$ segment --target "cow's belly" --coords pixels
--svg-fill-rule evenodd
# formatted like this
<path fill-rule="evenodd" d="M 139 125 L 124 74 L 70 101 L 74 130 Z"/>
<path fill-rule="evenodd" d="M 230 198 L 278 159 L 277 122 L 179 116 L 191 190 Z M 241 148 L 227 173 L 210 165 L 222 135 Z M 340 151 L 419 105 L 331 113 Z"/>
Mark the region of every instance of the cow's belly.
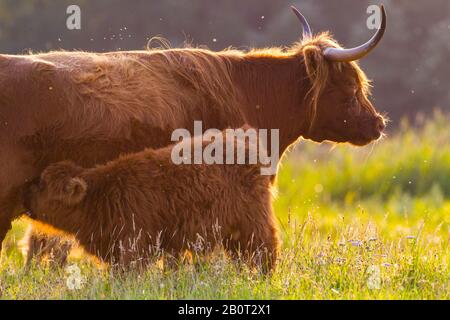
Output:
<path fill-rule="evenodd" d="M 141 151 L 146 148 L 160 148 L 166 146 L 171 143 L 171 130 L 164 130 L 146 125 L 145 129 L 132 123 L 133 128 L 126 134 L 119 134 L 115 136 L 106 137 L 99 135 L 88 135 L 68 138 L 64 138 L 65 134 L 38 134 L 33 137 L 28 137 L 23 139 L 22 143 L 29 152 L 31 160 L 36 171 L 40 172 L 48 166 L 53 163 L 65 160 L 71 160 L 86 168 L 105 163 L 118 157 L 119 155 Z"/>

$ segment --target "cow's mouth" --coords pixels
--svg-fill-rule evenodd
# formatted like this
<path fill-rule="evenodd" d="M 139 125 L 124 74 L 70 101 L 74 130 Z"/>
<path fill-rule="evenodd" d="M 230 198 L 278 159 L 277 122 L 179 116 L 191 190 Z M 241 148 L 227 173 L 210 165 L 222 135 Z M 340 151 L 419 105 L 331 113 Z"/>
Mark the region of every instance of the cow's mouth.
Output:
<path fill-rule="evenodd" d="M 386 126 L 384 119 L 380 116 L 375 119 L 375 121 L 371 121 L 360 127 L 359 132 L 353 139 L 349 139 L 351 144 L 358 146 L 364 146 L 383 137 L 383 132 Z"/>
<path fill-rule="evenodd" d="M 358 126 L 351 128 L 335 128 L 332 126 L 322 126 L 306 137 L 316 142 L 320 143 L 324 141 L 328 141 L 338 143 L 349 143 L 356 146 L 364 146 L 370 144 L 370 143 L 379 139 L 383 136 L 383 132 L 385 127 L 384 119 L 380 117 L 373 121 L 374 120 L 363 122 Z"/>
<path fill-rule="evenodd" d="M 352 139 L 351 138 L 349 142 L 353 145 L 358 146 L 364 146 L 369 144 L 374 141 L 379 140 L 383 135 L 382 131 L 376 130 L 373 131 L 368 133 L 369 134 L 364 134 L 358 137 Z"/>
<path fill-rule="evenodd" d="M 347 142 L 353 145 L 358 146 L 364 146 L 369 144 L 372 142 L 377 140 L 381 138 L 383 134 L 381 131 L 372 131 L 372 132 L 365 130 L 357 134 L 352 134 L 346 136 L 333 130 L 328 129 L 325 134 L 315 141 L 320 142 L 325 140 L 333 142 L 341 143 L 345 143 Z"/>

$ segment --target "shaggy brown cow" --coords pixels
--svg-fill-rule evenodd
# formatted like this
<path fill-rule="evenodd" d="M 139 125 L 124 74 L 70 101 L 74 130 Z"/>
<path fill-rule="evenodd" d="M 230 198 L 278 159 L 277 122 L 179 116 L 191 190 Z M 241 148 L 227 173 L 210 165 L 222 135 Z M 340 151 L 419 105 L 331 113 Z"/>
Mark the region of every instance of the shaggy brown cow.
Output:
<path fill-rule="evenodd" d="M 257 154 L 258 144 L 229 134 L 223 134 L 223 154 L 227 152 L 226 144 L 233 147 L 233 157 L 237 158 L 239 140 L 247 158 L 246 164 L 176 165 L 172 159 L 172 146 L 156 150 L 150 149 L 134 154 L 128 155 L 92 169 L 84 169 L 71 162 L 62 162 L 54 164 L 45 169 L 38 184 L 31 186 L 25 200 L 33 218 L 74 235 L 81 245 L 89 252 L 108 262 L 122 266 L 129 266 L 134 263 L 146 262 L 149 257 L 155 256 L 155 249 L 177 255 L 188 249 L 199 250 L 199 239 L 202 246 L 213 248 L 219 242 L 236 258 L 240 257 L 259 266 L 266 272 L 273 269 L 277 255 L 278 243 L 275 218 L 271 209 L 270 177 L 261 175 L 259 164 L 249 164 L 250 153 Z M 199 136 L 179 143 L 194 146 L 196 139 L 203 139 Z M 213 143 L 202 141 L 203 148 Z"/>
<path fill-rule="evenodd" d="M 384 121 L 368 100 L 369 88 L 367 78 L 354 60 L 362 58 L 378 43 L 384 33 L 386 17 L 383 10 L 382 26 L 368 43 L 353 49 L 342 49 L 327 32 L 312 36 L 304 18 L 297 12 L 306 32 L 303 40 L 286 49 L 274 48 L 245 52 L 233 50 L 217 52 L 201 49 L 178 49 L 104 53 L 66 52 L 61 51 L 32 55 L 0 55 L 0 241 L 11 226 L 11 221 L 23 212 L 21 194 L 25 183 L 39 176 L 44 168 L 57 161 L 72 160 L 81 166 L 92 166 L 116 158 L 119 154 L 139 151 L 147 147 L 156 148 L 169 145 L 172 130 L 176 128 L 191 128 L 194 120 L 202 120 L 204 128 L 238 128 L 245 122 L 256 128 L 280 128 L 280 154 L 301 137 L 319 142 L 326 140 L 363 145 L 379 138 L 384 127 Z"/>

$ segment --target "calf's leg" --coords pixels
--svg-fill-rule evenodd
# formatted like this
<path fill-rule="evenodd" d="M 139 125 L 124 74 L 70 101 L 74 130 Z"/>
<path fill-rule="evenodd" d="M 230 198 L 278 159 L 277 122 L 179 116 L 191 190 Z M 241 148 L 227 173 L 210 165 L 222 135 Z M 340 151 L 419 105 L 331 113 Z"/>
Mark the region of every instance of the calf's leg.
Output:
<path fill-rule="evenodd" d="M 30 266 L 34 258 L 37 263 L 40 263 L 44 257 L 48 257 L 52 267 L 63 267 L 66 263 L 69 255 L 72 248 L 72 244 L 70 240 L 61 238 L 61 237 L 53 235 L 46 235 L 36 230 L 31 223 L 27 232 L 27 233 L 22 241 L 27 244 L 26 265 Z"/>
<path fill-rule="evenodd" d="M 275 269 L 279 248 L 279 241 L 275 224 L 270 222 L 257 225 L 253 224 L 252 230 L 248 230 L 249 224 L 244 225 L 240 228 L 235 230 L 232 236 L 227 240 L 225 240 L 225 246 L 233 258 L 247 263 L 252 267 L 256 267 L 266 274 L 271 272 Z"/>
<path fill-rule="evenodd" d="M 26 266 L 29 267 L 34 259 L 38 264 L 42 261 L 44 257 L 48 257 L 52 267 L 63 267 L 66 263 L 72 247 L 72 241 L 56 235 L 46 235 L 36 230 L 31 223 L 22 241 L 26 247 Z"/>

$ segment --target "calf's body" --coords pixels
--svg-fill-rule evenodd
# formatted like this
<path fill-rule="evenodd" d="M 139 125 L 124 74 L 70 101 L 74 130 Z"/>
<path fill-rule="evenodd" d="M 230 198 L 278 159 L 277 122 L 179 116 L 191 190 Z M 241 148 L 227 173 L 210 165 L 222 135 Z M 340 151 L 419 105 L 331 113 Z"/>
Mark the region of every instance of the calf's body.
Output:
<path fill-rule="evenodd" d="M 277 254 L 278 240 L 275 220 L 271 206 L 270 177 L 261 175 L 260 166 L 248 164 L 222 165 L 215 164 L 177 165 L 171 161 L 172 146 L 157 150 L 148 149 L 142 152 L 121 157 L 104 165 L 89 169 L 84 169 L 70 162 L 62 162 L 51 165 L 43 172 L 39 187 L 32 187 L 27 201 L 33 218 L 74 235 L 79 242 L 88 252 L 97 256 L 106 262 L 127 266 L 136 262 L 144 262 L 161 251 L 176 255 L 187 249 L 198 251 L 219 244 L 224 246 L 233 257 L 242 257 L 253 264 L 258 264 L 266 271 L 273 269 Z"/>

